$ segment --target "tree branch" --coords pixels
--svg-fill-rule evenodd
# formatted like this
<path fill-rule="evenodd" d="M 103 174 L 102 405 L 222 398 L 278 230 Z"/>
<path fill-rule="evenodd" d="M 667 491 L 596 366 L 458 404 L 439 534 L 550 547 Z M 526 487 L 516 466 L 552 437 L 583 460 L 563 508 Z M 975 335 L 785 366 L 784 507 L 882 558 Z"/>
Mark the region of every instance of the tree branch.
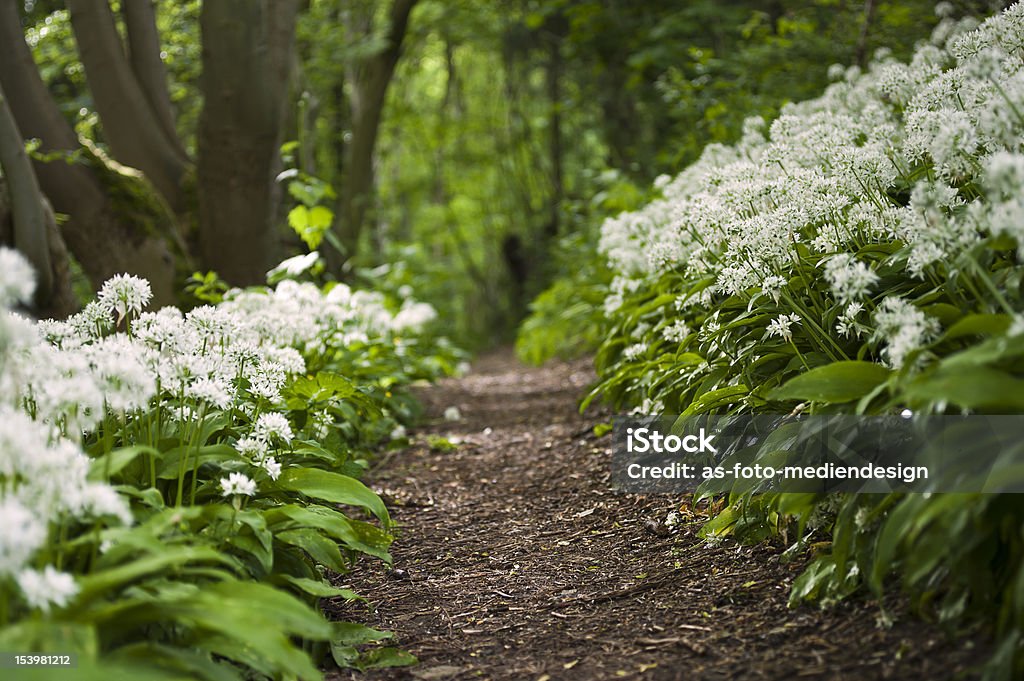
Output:
<path fill-rule="evenodd" d="M 166 72 L 161 56 L 160 36 L 157 28 L 153 0 L 129 0 L 122 3 L 122 10 L 127 36 L 131 69 L 150 107 L 168 139 L 177 149 L 183 158 L 188 158 L 178 136 L 168 88 Z"/>

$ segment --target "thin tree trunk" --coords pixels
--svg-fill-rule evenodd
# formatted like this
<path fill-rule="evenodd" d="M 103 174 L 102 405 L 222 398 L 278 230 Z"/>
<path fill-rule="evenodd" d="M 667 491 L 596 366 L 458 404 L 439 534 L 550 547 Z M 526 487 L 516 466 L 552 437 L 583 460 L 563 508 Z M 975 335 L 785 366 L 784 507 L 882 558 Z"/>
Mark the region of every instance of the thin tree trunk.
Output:
<path fill-rule="evenodd" d="M 547 238 L 556 238 L 560 231 L 561 211 L 564 194 L 563 149 L 562 151 L 561 80 L 562 62 L 561 53 L 561 36 L 552 33 L 548 37 L 549 58 L 546 71 L 548 96 L 550 109 L 549 122 L 549 152 L 552 168 L 552 194 L 550 200 L 551 213 L 545 230 Z"/>
<path fill-rule="evenodd" d="M 200 120 L 198 180 L 200 216 L 199 244 L 203 261 L 231 283 L 238 285 L 260 284 L 280 253 L 274 220 L 280 192 L 274 180 L 279 163 L 280 129 L 286 103 L 291 52 L 294 48 L 294 30 L 298 5 L 294 0 L 219 0 L 203 4 L 201 15 L 204 105 Z"/>
<path fill-rule="evenodd" d="M 53 282 L 41 192 L 25 148 L 23 139 L 10 110 L 0 83 L 0 163 L 9 188 L 11 209 L 13 220 L 13 241 L 16 248 L 25 255 L 36 271 L 37 279 L 35 301 L 38 306 L 46 305 L 51 297 Z"/>
<path fill-rule="evenodd" d="M 876 4 L 875 0 L 866 0 L 864 7 L 864 19 L 858 39 L 855 56 L 857 65 L 864 69 L 867 65 L 867 45 L 871 27 L 874 19 L 876 8 Z"/>
<path fill-rule="evenodd" d="M 345 150 L 344 170 L 335 213 L 335 231 L 345 251 L 340 257 L 331 249 L 327 251 L 329 267 L 337 272 L 343 259 L 350 259 L 356 254 L 373 196 L 374 178 L 373 159 L 388 87 L 399 59 L 411 12 L 417 0 L 393 0 L 389 14 L 390 25 L 387 36 L 387 48 L 360 63 L 351 82 L 353 95 L 351 99 L 352 117 L 352 131 L 351 140 Z"/>
<path fill-rule="evenodd" d="M 132 71 L 157 121 L 162 128 L 167 138 L 177 149 L 182 158 L 187 158 L 187 154 L 178 136 L 173 109 L 167 84 L 167 75 L 161 55 L 160 38 L 157 27 L 153 0 L 129 0 L 122 3 L 122 13 L 126 30 L 128 46 L 128 54 Z"/>
<path fill-rule="evenodd" d="M 185 198 L 182 191 L 182 181 L 190 166 L 190 161 L 185 156 L 180 143 L 161 122 L 160 115 L 151 105 L 147 95 L 128 61 L 107 0 L 67 0 L 76 41 L 96 108 L 103 126 L 104 139 L 109 145 L 113 156 L 122 163 L 142 171 L 177 213 L 185 209 Z M 151 81 L 150 85 L 155 88 L 158 84 Z"/>
<path fill-rule="evenodd" d="M 39 201 L 42 209 L 52 281 L 49 298 L 44 304 L 40 304 L 38 294 L 31 312 L 39 318 L 53 318 L 62 319 L 77 311 L 79 306 L 71 284 L 70 256 L 58 229 L 53 211 L 45 197 L 40 194 Z M 16 248 L 14 232 L 14 220 L 6 178 L 0 176 L 0 245 Z"/>
<path fill-rule="evenodd" d="M 174 222 L 166 207 L 144 179 L 118 170 L 95 153 L 82 147 L 50 96 L 40 76 L 24 38 L 16 3 L 0 1 L 0 83 L 9 97 L 8 102 L 22 136 L 41 139 L 41 151 L 77 155 L 77 162 L 34 162 L 35 173 L 43 192 L 58 213 L 69 215 L 63 227 L 63 237 L 95 288 L 115 274 L 126 272 L 148 277 L 153 287 L 155 305 L 174 303 L 175 253 L 183 255 L 166 236 L 172 233 Z"/>

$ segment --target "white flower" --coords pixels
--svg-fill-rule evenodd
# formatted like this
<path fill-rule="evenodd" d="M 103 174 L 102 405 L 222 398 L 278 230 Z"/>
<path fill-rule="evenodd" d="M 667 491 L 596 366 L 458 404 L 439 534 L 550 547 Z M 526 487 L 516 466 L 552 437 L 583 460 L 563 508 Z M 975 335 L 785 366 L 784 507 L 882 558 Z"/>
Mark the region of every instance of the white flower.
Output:
<path fill-rule="evenodd" d="M 628 361 L 635 361 L 646 353 L 648 348 L 647 344 L 643 342 L 639 342 L 626 347 L 623 351 L 623 357 Z"/>
<path fill-rule="evenodd" d="M 851 302 L 846 307 L 843 313 L 839 315 L 836 326 L 836 330 L 841 336 L 848 337 L 858 337 L 863 334 L 867 328 L 857 322 L 856 318 L 864 308 L 862 304 L 858 302 Z"/>
<path fill-rule="evenodd" d="M 269 412 L 259 416 L 253 430 L 253 437 L 264 442 L 270 442 L 272 438 L 276 437 L 288 442 L 293 438 L 293 432 L 287 418 L 282 414 L 274 412 Z"/>
<path fill-rule="evenodd" d="M 438 317 L 436 310 L 430 305 L 426 303 L 417 303 L 407 299 L 403 304 L 402 308 L 394 318 L 392 324 L 392 328 L 397 332 L 417 331 L 419 330 Z"/>
<path fill-rule="evenodd" d="M 393 428 L 390 434 L 390 440 L 398 440 L 405 439 L 407 435 L 406 427 L 400 424 Z"/>
<path fill-rule="evenodd" d="M 262 466 L 272 480 L 277 480 L 281 474 L 282 466 L 274 457 L 268 457 L 262 464 Z"/>
<path fill-rule="evenodd" d="M 278 265 L 267 273 L 267 278 L 270 279 L 283 275 L 291 277 L 297 277 L 312 268 L 319 260 L 319 254 L 316 250 L 307 254 L 294 256 L 283 261 Z"/>
<path fill-rule="evenodd" d="M 242 495 L 251 496 L 255 494 L 256 490 L 256 483 L 245 475 L 241 473 L 233 472 L 227 477 L 220 480 L 223 496 Z"/>
<path fill-rule="evenodd" d="M 194 382 L 186 389 L 186 394 L 193 399 L 205 402 L 219 409 L 225 409 L 231 404 L 232 396 L 227 382 L 221 379 L 214 379 L 203 377 Z"/>
<path fill-rule="evenodd" d="M 235 448 L 242 456 L 254 461 L 262 461 L 268 452 L 268 446 L 265 440 L 254 438 L 241 438 L 235 444 Z"/>
<path fill-rule="evenodd" d="M 117 314 L 119 320 L 132 313 L 139 314 L 152 298 L 152 292 L 149 282 L 144 279 L 129 274 L 118 274 L 105 282 L 97 295 L 99 302 L 108 310 Z"/>
<path fill-rule="evenodd" d="M 53 566 L 47 565 L 42 571 L 26 570 L 19 572 L 16 579 L 26 601 L 31 607 L 48 614 L 52 606 L 63 607 L 78 593 L 78 587 L 72 575 L 55 570 Z"/>
<path fill-rule="evenodd" d="M 460 409 L 456 406 L 450 406 L 445 409 L 444 416 L 445 421 L 458 421 L 462 419 L 462 415 Z"/>
<path fill-rule="evenodd" d="M 876 327 L 875 337 L 884 341 L 886 345 L 882 351 L 890 366 L 895 369 L 902 367 L 908 354 L 919 348 L 936 337 L 940 329 L 938 321 L 926 315 L 911 303 L 898 297 L 886 297 L 872 316 Z"/>
<path fill-rule="evenodd" d="M 864 297 L 870 294 L 871 288 L 878 280 L 878 276 L 863 263 L 850 254 L 838 254 L 829 259 L 825 266 L 825 276 L 828 281 L 837 300 L 845 304 Z"/>
<path fill-rule="evenodd" d="M 0 575 L 10 575 L 19 571 L 45 542 L 47 538 L 47 529 L 43 518 L 29 510 L 17 500 L 12 498 L 0 499 L 0 517 L 3 523 L 3 530 L 0 534 Z"/>
<path fill-rule="evenodd" d="M 767 328 L 767 334 L 769 337 L 774 336 L 778 336 L 787 341 L 791 340 L 792 336 L 791 325 L 801 321 L 800 315 L 795 314 L 783 314 L 771 321 Z"/>
<path fill-rule="evenodd" d="M 662 337 L 669 342 L 680 343 L 684 341 L 690 334 L 691 330 L 684 320 L 677 320 L 662 329 Z"/>
<path fill-rule="evenodd" d="M 0 306 L 7 306 L 13 304 L 30 302 L 35 288 L 35 273 L 28 261 L 19 253 L 11 249 L 0 247 Z"/>
<path fill-rule="evenodd" d="M 89 483 L 76 494 L 74 500 L 81 513 L 94 517 L 114 516 L 124 525 L 132 525 L 133 517 L 127 501 L 113 488 L 106 484 L 96 483 Z"/>
<path fill-rule="evenodd" d="M 1024 335 L 1024 315 L 1019 314 L 1015 314 L 1011 324 L 1007 332 L 1007 336 L 1012 337 L 1016 337 Z"/>

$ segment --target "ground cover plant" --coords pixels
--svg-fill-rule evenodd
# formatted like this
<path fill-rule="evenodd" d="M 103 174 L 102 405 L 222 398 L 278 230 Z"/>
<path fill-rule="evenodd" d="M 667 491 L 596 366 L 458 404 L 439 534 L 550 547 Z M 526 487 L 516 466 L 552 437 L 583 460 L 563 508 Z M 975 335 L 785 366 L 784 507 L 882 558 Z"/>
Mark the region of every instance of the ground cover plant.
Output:
<path fill-rule="evenodd" d="M 603 223 L 599 248 L 614 276 L 603 303 L 608 337 L 596 355 L 600 381 L 592 395 L 643 413 L 703 414 L 784 413 L 1020 413 L 1024 406 L 1024 287 L 1024 5 L 1018 3 L 983 22 L 946 18 L 950 4 L 936 7 L 942 21 L 906 64 L 880 51 L 867 68 L 833 66 L 833 83 L 816 99 L 786 106 L 772 123 L 751 117 L 739 144 L 708 146 L 699 160 L 676 176 L 658 179 L 659 199 Z M 796 536 L 794 552 L 814 543 L 818 556 L 792 589 L 791 601 L 840 599 L 864 584 L 877 594 L 897 586 L 905 590 L 922 613 L 947 623 L 978 616 L 994 626 L 999 638 L 989 672 L 1009 677 L 1020 673 L 1024 607 L 1024 508 L 1014 495 L 755 495 L 736 492 L 704 531 L 709 542 L 730 535 L 756 540 L 772 535 Z"/>
<path fill-rule="evenodd" d="M 391 520 L 381 498 L 358 480 L 372 444 L 402 436 L 414 406 L 404 389 L 411 383 L 454 371 L 459 354 L 425 329 L 435 316 L 431 308 L 411 300 L 390 306 L 383 296 L 337 284 L 327 288 L 286 279 L 274 286 L 228 291 L 217 305 L 144 311 L 152 294 L 145 279 L 114 276 L 81 312 L 63 321 L 32 321 L 8 309 L 31 299 L 34 275 L 26 260 L 11 250 L 0 253 L 0 395 L 0 504 L 6 528 L 0 537 L 0 648 L 79 655 L 76 678 L 304 678 L 320 678 L 319 665 L 332 656 L 339 665 L 363 667 L 409 663 L 409 656 L 384 644 L 362 652 L 356 646 L 387 639 L 388 634 L 349 622 L 328 622 L 315 605 L 326 596 L 358 601 L 359 595 L 332 585 L 328 575 L 347 573 L 361 555 L 390 562 Z"/>

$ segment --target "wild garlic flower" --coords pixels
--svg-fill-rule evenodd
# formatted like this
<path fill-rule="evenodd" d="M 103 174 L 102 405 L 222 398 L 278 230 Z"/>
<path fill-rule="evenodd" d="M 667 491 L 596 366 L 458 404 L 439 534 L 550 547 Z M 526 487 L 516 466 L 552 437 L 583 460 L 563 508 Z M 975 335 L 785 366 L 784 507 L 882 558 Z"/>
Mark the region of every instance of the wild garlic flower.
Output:
<path fill-rule="evenodd" d="M 249 496 L 253 496 L 256 491 L 256 483 L 244 474 L 236 472 L 232 472 L 227 477 L 220 479 L 220 484 L 223 496 L 228 497 L 236 495 Z"/>
<path fill-rule="evenodd" d="M 626 347 L 623 351 L 623 357 L 628 361 L 634 361 L 640 358 L 647 352 L 648 346 L 645 342 L 639 342 Z"/>
<path fill-rule="evenodd" d="M 282 414 L 274 412 L 261 414 L 253 428 L 253 438 L 265 442 L 269 442 L 275 437 L 289 443 L 294 436 L 291 426 L 286 417 Z"/>
<path fill-rule="evenodd" d="M 836 331 L 840 336 L 847 337 L 859 337 L 866 331 L 866 327 L 857 322 L 857 316 L 862 312 L 864 308 L 862 304 L 858 302 L 851 302 L 846 307 L 844 311 L 839 315 L 836 326 Z"/>
<path fill-rule="evenodd" d="M 78 592 L 78 587 L 72 575 L 58 571 L 48 564 L 42 571 L 30 570 L 24 570 L 18 573 L 16 580 L 27 603 L 33 608 L 48 613 L 52 607 L 65 607 Z"/>
<path fill-rule="evenodd" d="M 262 462 L 262 467 L 271 479 L 276 481 L 280 476 L 282 469 L 282 465 L 273 457 L 269 457 Z"/>
<path fill-rule="evenodd" d="M 878 277 L 866 264 L 849 254 L 837 254 L 829 259 L 825 265 L 825 277 L 838 301 L 845 304 L 861 299 L 870 294 L 872 286 L 878 281 Z"/>
<path fill-rule="evenodd" d="M 263 460 L 266 456 L 268 452 L 268 445 L 266 441 L 258 438 L 242 438 L 237 441 L 234 446 L 237 451 L 244 457 L 252 461 L 258 462 Z"/>
<path fill-rule="evenodd" d="M 49 536 L 44 518 L 35 513 L 16 499 L 0 497 L 0 518 L 3 518 L 4 530 L 0 535 L 0 576 L 15 574 L 23 568 L 43 545 Z"/>
<path fill-rule="evenodd" d="M 937 320 L 928 316 L 910 302 L 901 298 L 890 296 L 883 300 L 873 315 L 876 331 L 875 337 L 885 343 L 882 353 L 891 367 L 897 370 L 903 366 L 908 355 L 937 337 L 940 327 Z"/>
<path fill-rule="evenodd" d="M 31 299 L 35 289 L 35 273 L 28 261 L 19 253 L 8 248 L 0 247 L 0 308 L 18 304 L 27 304 Z"/>
<path fill-rule="evenodd" d="M 800 316 L 795 314 L 783 314 L 770 322 L 767 328 L 767 334 L 769 337 L 776 336 L 780 337 L 786 341 L 792 340 L 792 325 L 800 322 Z"/>
<path fill-rule="evenodd" d="M 681 343 L 690 335 L 691 330 L 684 320 L 677 320 L 662 329 L 662 337 L 666 340 L 673 343 Z"/>
<path fill-rule="evenodd" d="M 152 298 L 152 292 L 149 282 L 142 278 L 126 274 L 119 274 L 112 277 L 105 282 L 97 295 L 98 302 L 111 313 L 116 313 L 119 321 L 130 314 L 139 314 Z"/>

